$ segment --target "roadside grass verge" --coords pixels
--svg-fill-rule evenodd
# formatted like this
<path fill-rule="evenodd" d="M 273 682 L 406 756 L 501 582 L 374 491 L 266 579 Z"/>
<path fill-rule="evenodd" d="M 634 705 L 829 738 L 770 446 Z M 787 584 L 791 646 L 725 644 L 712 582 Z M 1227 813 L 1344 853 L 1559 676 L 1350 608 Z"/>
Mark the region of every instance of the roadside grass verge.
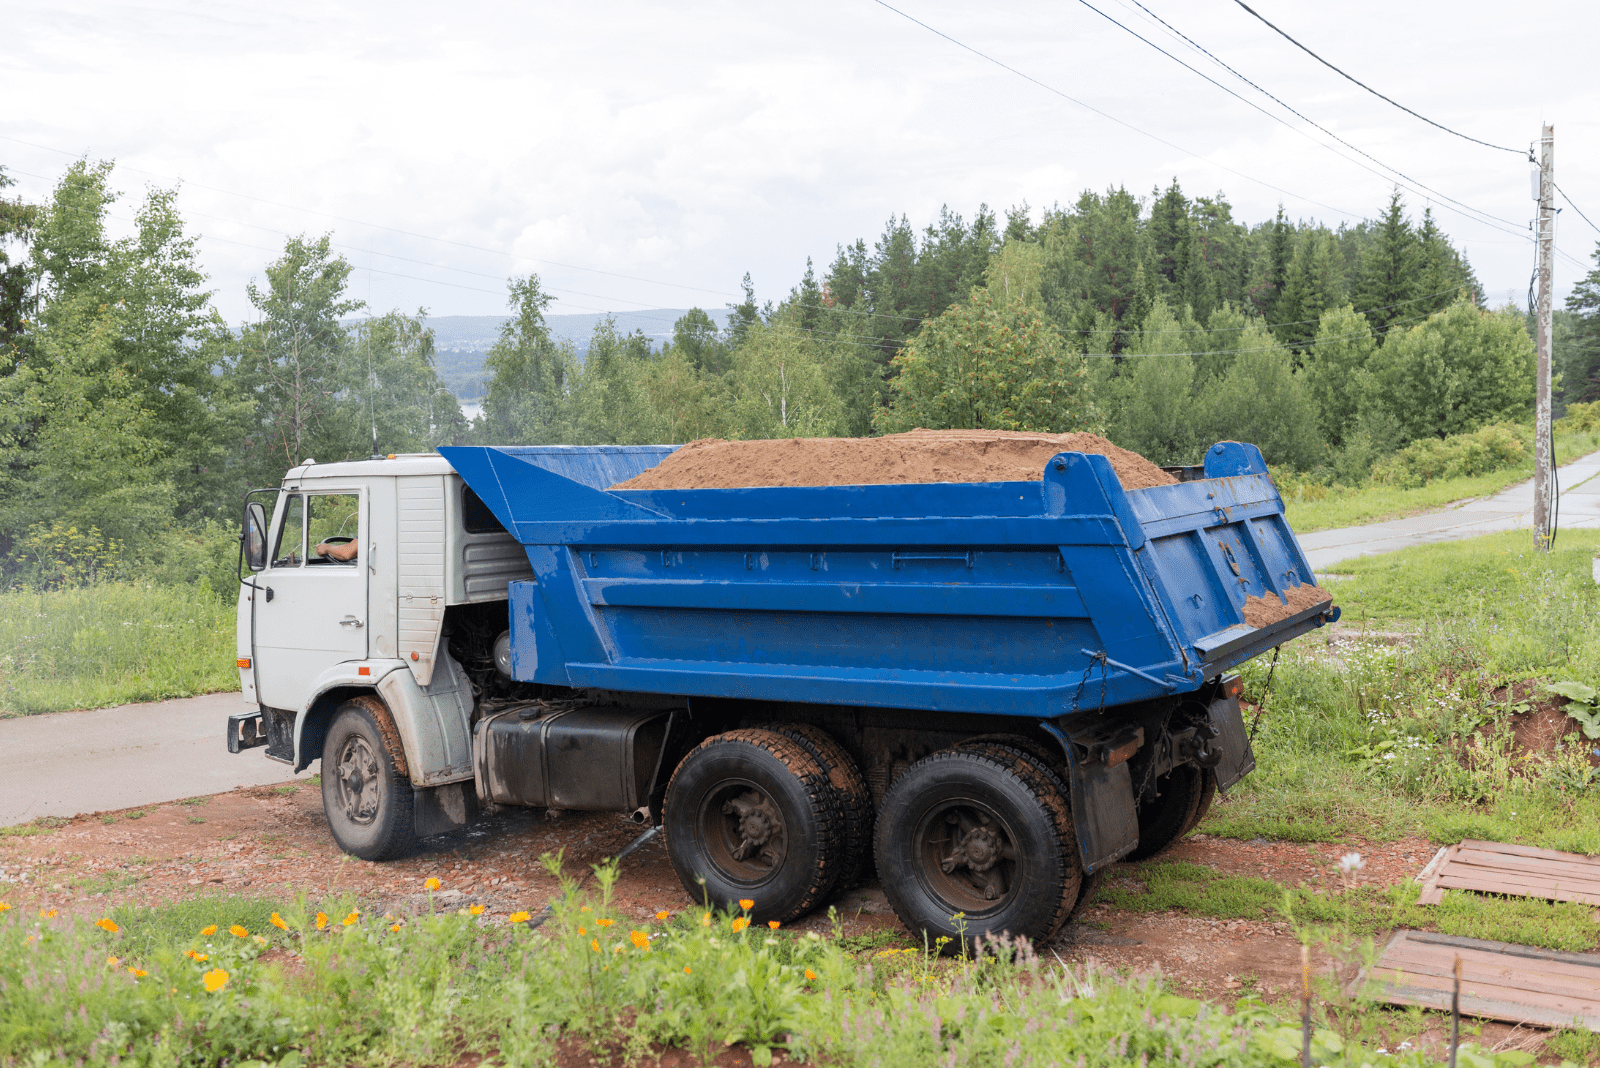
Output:
<path fill-rule="evenodd" d="M 1412 489 L 1374 484 L 1356 488 L 1341 486 L 1285 486 L 1286 516 L 1293 530 L 1298 534 L 1385 521 L 1437 510 L 1455 502 L 1491 495 L 1533 476 L 1532 460 L 1481 475 L 1438 479 Z M 1558 427 L 1555 439 L 1555 455 L 1558 466 L 1600 449 L 1600 435 L 1590 431 L 1563 431 Z"/>
<path fill-rule="evenodd" d="M 0 717 L 106 706 L 238 689 L 234 644 L 234 606 L 223 603 L 204 586 L 102 585 L 40 592 L 0 591 Z"/>
<path fill-rule="evenodd" d="M 793 1059 L 839 1066 L 1076 1064 L 1122 1068 L 1160 1063 L 1272 1068 L 1298 1063 L 1301 1029 L 1251 996 L 1224 1007 L 1174 995 L 1154 976 L 1124 978 L 1087 966 L 1075 970 L 1041 962 L 1026 943 L 997 942 L 973 960 L 916 948 L 848 949 L 839 939 L 750 925 L 747 913 L 692 909 L 642 924 L 611 907 L 615 865 L 600 867 L 596 893 L 583 894 L 569 877 L 544 926 L 536 931 L 527 912 L 504 917 L 466 910 L 401 917 L 363 915 L 351 899 L 291 906 L 244 898 L 124 912 L 99 922 L 0 913 L 0 989 L 27 994 L 0 998 L 0 1063 L 38 1065 L 181 1064 L 204 1068 L 253 1062 L 291 1068 L 308 1063 L 452 1065 L 474 1055 L 517 1066 L 647 1060 L 660 1047 L 679 1047 L 704 1064 L 741 1045 L 756 1065 L 772 1064 L 776 1049 Z M 1311 1052 L 1329 1068 L 1375 1063 L 1370 1017 L 1319 1002 Z M 1485 1068 L 1520 1068 L 1534 1059 L 1527 1052 L 1493 1053 L 1467 1044 L 1464 1063 Z M 1395 1068 L 1423 1068 L 1440 1062 L 1414 1049 L 1383 1057 Z"/>

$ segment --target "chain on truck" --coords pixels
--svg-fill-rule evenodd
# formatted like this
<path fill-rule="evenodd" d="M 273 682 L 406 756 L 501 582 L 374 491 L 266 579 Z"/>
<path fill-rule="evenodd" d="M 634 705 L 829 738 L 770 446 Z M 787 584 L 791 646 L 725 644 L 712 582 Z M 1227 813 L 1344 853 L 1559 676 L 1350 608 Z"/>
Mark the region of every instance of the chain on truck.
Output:
<path fill-rule="evenodd" d="M 1315 582 L 1256 447 L 1224 441 L 1170 485 L 1125 491 L 1105 456 L 1062 452 L 1031 482 L 669 490 L 608 489 L 660 463 L 673 446 L 441 448 L 440 453 L 294 467 L 277 489 L 252 491 L 244 508 L 236 652 L 247 710 L 229 718 L 229 751 L 257 747 L 300 772 L 319 760 L 324 807 L 337 845 L 369 861 L 393 858 L 498 806 L 620 812 L 659 829 L 687 894 L 725 904 L 753 898 L 757 920 L 794 920 L 875 873 L 907 928 L 957 940 L 1000 931 L 1044 941 L 1063 927 L 1113 861 L 1154 855 L 1195 827 L 1213 801 L 1255 767 L 1232 668 L 1338 616 L 1326 598 L 1296 611 L 1284 595 Z M 1269 624 L 1250 626 L 1243 610 L 1252 596 L 1286 608 Z"/>

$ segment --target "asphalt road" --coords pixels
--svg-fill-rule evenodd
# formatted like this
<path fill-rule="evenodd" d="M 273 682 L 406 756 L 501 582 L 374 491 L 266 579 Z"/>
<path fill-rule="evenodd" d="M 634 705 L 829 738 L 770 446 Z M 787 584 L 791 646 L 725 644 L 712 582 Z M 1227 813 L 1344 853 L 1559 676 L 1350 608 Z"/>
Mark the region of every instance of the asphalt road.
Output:
<path fill-rule="evenodd" d="M 259 748 L 235 756 L 226 752 L 224 734 L 227 715 L 245 708 L 238 694 L 230 693 L 88 711 L 59 713 L 0 720 L 0 826 L 23 823 L 44 815 L 66 816 L 170 801 L 252 785 L 276 784 L 293 780 L 287 766 L 267 759 Z M 1418 545 L 1531 526 L 1532 481 L 1440 512 L 1388 522 L 1303 535 L 1299 539 L 1315 571 L 1322 573 L 1340 561 Z M 1600 528 L 1600 455 L 1599 451 L 1560 469 L 1562 529 Z"/>

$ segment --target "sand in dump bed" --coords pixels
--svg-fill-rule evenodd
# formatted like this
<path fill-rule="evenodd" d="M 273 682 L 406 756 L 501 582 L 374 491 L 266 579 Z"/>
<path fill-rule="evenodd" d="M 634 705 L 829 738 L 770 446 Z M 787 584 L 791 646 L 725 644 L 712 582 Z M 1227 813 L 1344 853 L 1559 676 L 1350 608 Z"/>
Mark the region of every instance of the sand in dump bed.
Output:
<path fill-rule="evenodd" d="M 875 438 L 808 438 L 731 441 L 707 438 L 683 445 L 657 466 L 611 488 L 616 489 L 686 489 L 1040 480 L 1047 462 L 1058 453 L 1073 451 L 1107 455 L 1125 490 L 1172 484 L 1177 480 L 1137 453 L 1119 448 L 1103 438 L 1087 433 L 1048 434 L 982 430 L 917 430 Z"/>
<path fill-rule="evenodd" d="M 1286 592 L 1287 604 L 1280 603 L 1277 597 L 1265 597 L 1247 596 L 1243 612 L 1247 625 L 1258 628 L 1268 625 L 1331 600 L 1331 594 L 1322 588 L 1311 585 L 1301 585 L 1292 588 Z"/>

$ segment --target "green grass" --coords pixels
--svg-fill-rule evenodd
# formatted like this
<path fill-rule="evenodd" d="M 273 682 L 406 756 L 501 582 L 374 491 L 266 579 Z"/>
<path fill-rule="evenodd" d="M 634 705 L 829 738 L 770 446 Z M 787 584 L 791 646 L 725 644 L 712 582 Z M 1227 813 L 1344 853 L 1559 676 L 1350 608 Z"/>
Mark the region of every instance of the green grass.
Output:
<path fill-rule="evenodd" d="M 1533 476 L 1532 461 L 1483 475 L 1436 480 L 1411 490 L 1373 484 L 1358 488 L 1340 486 L 1307 488 L 1285 494 L 1286 516 L 1296 534 L 1381 522 L 1440 509 L 1456 502 L 1491 495 Z M 1600 436 L 1587 432 L 1557 433 L 1555 454 L 1559 465 L 1595 451 L 1600 445 Z"/>
<path fill-rule="evenodd" d="M 38 818 L 29 823 L 17 825 L 0 827 L 0 837 L 24 837 L 50 834 L 71 822 L 70 820 L 62 817 L 47 816 Z"/>
<path fill-rule="evenodd" d="M 238 689 L 234 642 L 234 608 L 198 586 L 170 587 L 111 584 L 44 592 L 0 592 L 0 716 L 89 708 Z"/>

